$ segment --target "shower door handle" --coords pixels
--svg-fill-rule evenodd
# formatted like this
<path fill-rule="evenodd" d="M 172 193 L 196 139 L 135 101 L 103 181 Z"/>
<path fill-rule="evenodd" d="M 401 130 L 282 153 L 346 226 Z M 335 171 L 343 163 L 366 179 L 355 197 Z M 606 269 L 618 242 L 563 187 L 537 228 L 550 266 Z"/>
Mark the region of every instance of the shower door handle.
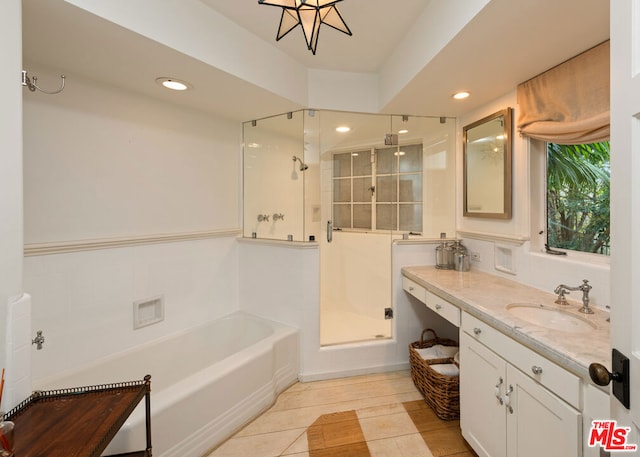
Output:
<path fill-rule="evenodd" d="M 331 220 L 327 221 L 327 242 L 330 243 L 332 242 L 333 225 Z"/>

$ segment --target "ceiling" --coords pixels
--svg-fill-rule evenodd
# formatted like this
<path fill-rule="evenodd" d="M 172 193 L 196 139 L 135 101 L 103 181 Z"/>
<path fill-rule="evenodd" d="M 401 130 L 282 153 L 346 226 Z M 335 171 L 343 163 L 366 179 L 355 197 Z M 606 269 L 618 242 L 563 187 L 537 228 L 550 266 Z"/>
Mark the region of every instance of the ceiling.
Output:
<path fill-rule="evenodd" d="M 402 7 L 391 7 L 391 0 L 340 0 L 336 6 L 352 33 L 351 37 L 327 26 L 321 26 L 316 56 L 307 49 L 303 34 L 299 27 L 294 30 L 278 42 L 277 46 L 287 54 L 309 68 L 354 72 L 371 73 L 377 72 L 428 4 L 430 0 L 401 0 Z M 275 42 L 282 9 L 268 5 L 259 5 L 257 0 L 201 0 L 205 4 L 227 17 L 240 26 L 268 42 Z"/>
<path fill-rule="evenodd" d="M 607 39 L 609 35 L 609 2 L 599 0 L 491 0 L 441 51 L 427 62 L 418 62 L 419 70 L 379 108 L 379 112 L 457 117 L 473 110 L 513 90 L 517 84 Z M 23 0 L 23 54 L 25 64 L 65 74 L 70 85 L 75 75 L 176 104 L 231 119 L 245 121 L 307 107 L 117 25 L 61 0 Z M 247 33 L 277 48 L 306 68 L 377 75 L 388 63 L 429 3 L 445 0 L 402 0 L 400 8 L 389 0 L 343 0 L 337 6 L 354 35 L 349 36 L 325 26 L 321 30 L 316 56 L 307 50 L 301 31 L 296 29 L 279 41 L 274 41 L 282 9 L 258 4 L 257 0 L 198 0 L 244 29 Z M 192 83 L 197 90 L 177 94 L 168 92 L 149 82 L 160 76 L 173 76 L 177 74 Z M 449 95 L 461 87 L 470 90 L 473 96 L 463 102 L 454 102 Z M 46 87 L 57 86 L 58 81 L 46 81 L 41 78 L 38 83 Z"/>

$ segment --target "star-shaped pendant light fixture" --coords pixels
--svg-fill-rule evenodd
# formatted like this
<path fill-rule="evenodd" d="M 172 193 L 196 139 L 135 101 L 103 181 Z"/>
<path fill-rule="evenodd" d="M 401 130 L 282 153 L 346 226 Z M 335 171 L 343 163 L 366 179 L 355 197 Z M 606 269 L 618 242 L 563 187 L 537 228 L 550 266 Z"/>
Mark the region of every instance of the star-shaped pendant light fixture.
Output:
<path fill-rule="evenodd" d="M 353 35 L 336 7 L 336 3 L 343 0 L 258 0 L 258 3 L 268 5 L 281 7 L 283 9 L 279 27 L 276 39 L 277 42 L 299 25 L 300 25 L 304 34 L 308 49 L 315 55 L 317 47 L 319 31 L 322 24 L 325 24 L 348 35 Z"/>

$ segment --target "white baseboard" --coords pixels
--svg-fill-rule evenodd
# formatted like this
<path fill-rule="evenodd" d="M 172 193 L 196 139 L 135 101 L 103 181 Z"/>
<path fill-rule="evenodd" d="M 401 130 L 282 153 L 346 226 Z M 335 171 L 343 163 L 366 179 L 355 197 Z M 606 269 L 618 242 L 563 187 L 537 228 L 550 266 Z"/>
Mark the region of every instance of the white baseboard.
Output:
<path fill-rule="evenodd" d="M 354 369 L 335 371 L 331 371 L 311 373 L 301 373 L 297 376 L 300 382 L 308 382 L 331 379 L 371 374 L 395 371 L 407 370 L 411 367 L 408 362 L 403 362 L 401 363 Z"/>

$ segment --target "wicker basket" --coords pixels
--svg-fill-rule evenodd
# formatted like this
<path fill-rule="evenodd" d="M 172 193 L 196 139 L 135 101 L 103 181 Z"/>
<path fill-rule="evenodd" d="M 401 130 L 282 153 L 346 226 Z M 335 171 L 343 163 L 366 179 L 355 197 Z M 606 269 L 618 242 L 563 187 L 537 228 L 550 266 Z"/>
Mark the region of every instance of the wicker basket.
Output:
<path fill-rule="evenodd" d="M 447 358 L 426 360 L 422 358 L 416 350 L 430 347 L 439 344 L 445 346 L 459 346 L 456 341 L 444 338 L 439 338 L 433 329 L 424 329 L 419 340 L 409 345 L 411 376 L 415 385 L 423 395 L 426 402 L 440 419 L 447 420 L 459 419 L 459 377 L 443 375 L 434 370 L 430 365 L 456 363 L 453 358 Z M 424 335 L 430 332 L 433 334 L 433 338 L 426 340 Z"/>

